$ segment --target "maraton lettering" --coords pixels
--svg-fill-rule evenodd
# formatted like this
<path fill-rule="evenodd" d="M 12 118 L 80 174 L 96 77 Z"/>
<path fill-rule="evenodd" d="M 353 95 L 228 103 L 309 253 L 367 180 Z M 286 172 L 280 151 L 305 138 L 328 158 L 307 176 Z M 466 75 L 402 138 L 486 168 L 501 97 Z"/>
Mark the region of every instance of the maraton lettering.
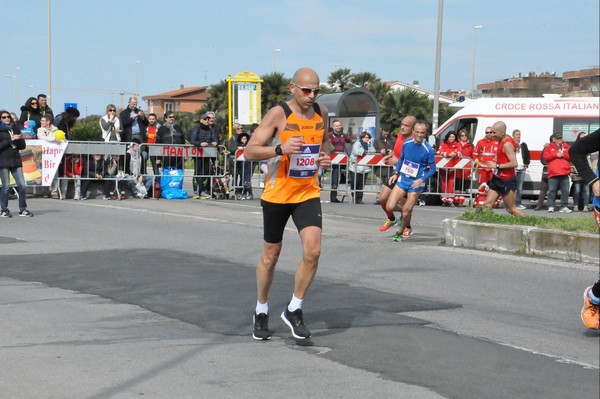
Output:
<path fill-rule="evenodd" d="M 163 156 L 178 157 L 204 157 L 204 149 L 196 147 L 181 147 L 163 146 Z"/>

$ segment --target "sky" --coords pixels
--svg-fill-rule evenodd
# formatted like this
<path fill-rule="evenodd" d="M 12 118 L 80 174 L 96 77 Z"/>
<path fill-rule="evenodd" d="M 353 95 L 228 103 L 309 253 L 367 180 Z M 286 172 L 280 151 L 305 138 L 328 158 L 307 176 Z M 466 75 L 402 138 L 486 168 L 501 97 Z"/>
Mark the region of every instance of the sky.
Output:
<path fill-rule="evenodd" d="M 206 1 L 201 0 L 139 1 L 107 0 L 51 0 L 51 104 L 54 111 L 63 111 L 65 103 L 76 103 L 83 116 L 104 113 L 107 104 L 120 105 L 122 91 L 125 103 L 131 94 L 152 95 L 184 87 L 211 85 L 243 71 L 249 71 L 260 75 L 278 71 L 290 78 L 299 67 L 308 66 L 316 70 L 323 82 L 335 69 L 348 68 L 353 72 L 374 72 L 384 81 L 418 82 L 421 87 L 433 91 L 435 80 L 435 62 L 439 0 L 380 0 L 371 2 L 350 0 L 238 0 Z M 564 72 L 600 65 L 599 0 L 505 0 L 501 1 L 444 0 L 440 90 L 471 90 L 474 46 L 476 50 L 475 83 L 486 83 L 528 73 L 556 72 L 559 77 Z M 5 75 L 0 84 L 0 107 L 15 111 L 31 96 L 48 92 L 48 0 L 1 0 L 3 17 L 0 31 L 5 47 L 0 63 L 0 72 Z"/>

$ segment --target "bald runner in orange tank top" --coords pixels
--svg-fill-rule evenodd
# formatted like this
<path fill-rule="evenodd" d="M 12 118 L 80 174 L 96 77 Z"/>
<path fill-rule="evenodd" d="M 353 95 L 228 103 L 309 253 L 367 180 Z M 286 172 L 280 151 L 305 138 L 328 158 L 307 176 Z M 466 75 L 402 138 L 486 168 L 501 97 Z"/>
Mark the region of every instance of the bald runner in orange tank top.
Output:
<path fill-rule="evenodd" d="M 319 156 L 321 145 L 325 131 L 323 119 L 319 113 L 315 112 L 311 120 L 303 120 L 293 113 L 286 104 L 281 103 L 287 116 L 285 129 L 273 141 L 272 145 L 283 144 L 292 137 L 301 137 L 303 142 L 300 154 L 285 154 L 279 157 L 271 158 L 268 163 L 269 167 L 264 190 L 261 198 L 266 201 L 274 203 L 299 203 L 314 198 L 320 198 L 320 189 L 318 183 L 318 165 L 316 161 Z"/>

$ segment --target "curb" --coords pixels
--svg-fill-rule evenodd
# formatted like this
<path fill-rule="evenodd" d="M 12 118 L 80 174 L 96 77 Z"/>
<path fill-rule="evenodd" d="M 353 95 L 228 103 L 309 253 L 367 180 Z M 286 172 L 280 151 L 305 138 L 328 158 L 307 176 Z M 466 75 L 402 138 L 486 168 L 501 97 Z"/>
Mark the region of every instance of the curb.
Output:
<path fill-rule="evenodd" d="M 529 226 L 522 226 L 502 225 L 464 221 L 453 218 L 443 219 L 442 224 L 445 241 L 445 245 L 516 254 L 542 256 L 563 260 L 598 264 L 600 260 L 600 237 L 596 234 L 545 229 Z"/>

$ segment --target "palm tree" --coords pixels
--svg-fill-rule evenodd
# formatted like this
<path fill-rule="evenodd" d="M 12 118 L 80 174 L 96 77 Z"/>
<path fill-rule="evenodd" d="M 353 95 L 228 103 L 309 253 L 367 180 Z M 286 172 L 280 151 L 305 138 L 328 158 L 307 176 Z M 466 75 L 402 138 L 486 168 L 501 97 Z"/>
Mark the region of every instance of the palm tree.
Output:
<path fill-rule="evenodd" d="M 262 110 L 262 115 L 264 116 L 268 110 L 278 104 L 279 102 L 284 101 L 289 97 L 290 93 L 289 87 L 290 79 L 283 76 L 283 73 L 277 72 L 272 73 L 261 76 L 262 82 L 261 104 Z"/>
<path fill-rule="evenodd" d="M 391 90 L 390 86 L 389 86 L 383 82 L 379 81 L 378 81 L 369 85 L 368 89 L 374 96 L 377 100 L 377 102 L 381 105 L 383 102 L 385 98 L 391 91 Z"/>
<path fill-rule="evenodd" d="M 334 71 L 329 75 L 328 80 L 328 84 L 329 84 L 335 87 L 341 92 L 343 92 L 351 88 L 352 88 L 352 74 L 350 68 L 341 68 Z"/>
<path fill-rule="evenodd" d="M 394 127 L 400 126 L 401 119 L 408 115 L 414 116 L 418 119 L 423 119 L 430 123 L 432 118 L 432 102 L 427 95 L 417 93 L 415 90 L 406 90 L 391 92 L 385 97 L 381 107 L 381 119 L 383 123 L 386 123 Z"/>
<path fill-rule="evenodd" d="M 371 85 L 375 84 L 377 82 L 381 82 L 381 79 L 375 73 L 369 72 L 361 72 L 352 74 L 352 83 L 358 87 L 361 87 L 369 89 Z"/>
<path fill-rule="evenodd" d="M 228 82 L 222 79 L 219 83 L 211 85 L 208 90 L 210 95 L 205 106 L 202 110 L 198 111 L 198 116 L 207 111 L 223 111 L 227 112 L 228 104 Z"/>

